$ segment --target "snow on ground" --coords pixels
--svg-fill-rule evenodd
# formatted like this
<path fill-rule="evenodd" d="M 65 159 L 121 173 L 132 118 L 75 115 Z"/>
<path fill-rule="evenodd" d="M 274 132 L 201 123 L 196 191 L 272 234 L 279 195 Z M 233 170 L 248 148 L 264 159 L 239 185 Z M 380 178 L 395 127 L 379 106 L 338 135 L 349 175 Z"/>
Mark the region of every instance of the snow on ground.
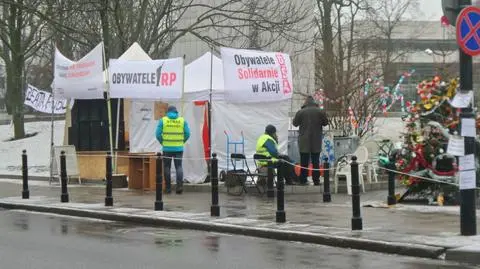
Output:
<path fill-rule="evenodd" d="M 21 175 L 22 153 L 23 148 L 27 150 L 29 170 L 29 175 L 38 176 L 49 176 L 50 158 L 51 128 L 51 122 L 30 122 L 25 124 L 26 133 L 31 133 L 38 132 L 36 136 L 13 141 L 6 141 L 13 137 L 13 126 L 9 125 L 0 125 L 0 174 L 17 175 Z M 64 129 L 65 121 L 54 121 L 54 145 L 63 145 Z"/>

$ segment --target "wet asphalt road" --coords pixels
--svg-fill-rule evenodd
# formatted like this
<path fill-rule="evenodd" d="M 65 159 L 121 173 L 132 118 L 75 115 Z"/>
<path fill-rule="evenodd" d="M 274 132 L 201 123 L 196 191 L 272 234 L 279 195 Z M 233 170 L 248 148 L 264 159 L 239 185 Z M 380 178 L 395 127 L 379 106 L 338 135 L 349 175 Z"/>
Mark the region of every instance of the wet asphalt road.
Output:
<path fill-rule="evenodd" d="M 171 268 L 182 269 L 243 268 L 288 268 L 371 269 L 380 268 L 417 269 L 452 268 L 475 268 L 441 261 L 380 254 L 375 253 L 327 247 L 315 245 L 255 238 L 184 230 L 174 230 L 146 227 L 141 227 L 120 223 L 18 211 L 10 211 L 0 210 L 0 268 L 21 269 L 25 268 L 44 269 L 84 269 L 108 268 L 123 269 Z"/>

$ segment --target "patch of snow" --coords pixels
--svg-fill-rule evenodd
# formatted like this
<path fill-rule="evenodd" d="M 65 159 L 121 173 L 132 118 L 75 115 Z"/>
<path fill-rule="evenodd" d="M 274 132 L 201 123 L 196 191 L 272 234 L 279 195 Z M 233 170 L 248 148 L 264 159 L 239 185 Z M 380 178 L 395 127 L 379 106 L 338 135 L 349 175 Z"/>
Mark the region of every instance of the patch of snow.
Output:
<path fill-rule="evenodd" d="M 25 130 L 27 134 L 30 133 L 39 132 L 36 136 L 13 141 L 5 141 L 13 138 L 13 126 L 9 125 L 0 125 L 0 174 L 20 175 L 22 168 L 22 149 L 28 150 L 27 151 L 29 171 L 29 175 L 36 176 L 50 176 L 50 155 L 51 133 L 51 122 L 45 121 L 43 122 L 31 122 L 25 123 Z M 65 120 L 54 121 L 54 145 L 63 145 Z"/>

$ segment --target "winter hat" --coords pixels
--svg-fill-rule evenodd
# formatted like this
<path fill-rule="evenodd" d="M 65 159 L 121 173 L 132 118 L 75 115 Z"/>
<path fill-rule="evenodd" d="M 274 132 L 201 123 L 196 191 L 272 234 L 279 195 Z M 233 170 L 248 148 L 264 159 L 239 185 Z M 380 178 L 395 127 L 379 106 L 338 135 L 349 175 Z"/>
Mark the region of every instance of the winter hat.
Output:
<path fill-rule="evenodd" d="M 270 124 L 268 125 L 267 125 L 265 129 L 265 133 L 271 135 L 275 133 L 276 133 L 276 127 Z"/>
<path fill-rule="evenodd" d="M 172 105 L 170 105 L 167 110 L 167 112 L 178 112 L 176 107 Z"/>

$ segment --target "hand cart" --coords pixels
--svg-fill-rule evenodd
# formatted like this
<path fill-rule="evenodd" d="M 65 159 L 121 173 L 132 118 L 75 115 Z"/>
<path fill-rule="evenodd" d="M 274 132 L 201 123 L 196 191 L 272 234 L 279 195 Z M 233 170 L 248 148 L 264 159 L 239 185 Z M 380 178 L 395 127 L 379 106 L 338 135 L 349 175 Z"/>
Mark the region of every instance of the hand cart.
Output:
<path fill-rule="evenodd" d="M 219 175 L 220 181 L 225 181 L 227 174 L 229 170 L 229 164 L 232 160 L 231 158 L 231 154 L 234 153 L 239 153 L 244 154 L 245 148 L 245 141 L 243 133 L 243 131 L 241 131 L 241 140 L 237 141 L 232 141 L 230 136 L 228 135 L 227 131 L 224 131 L 224 132 L 226 136 L 226 170 L 222 170 Z M 233 152 L 231 152 L 231 149 L 233 145 Z M 244 169 L 243 164 L 242 162 L 242 169 Z M 232 161 L 238 161 L 236 159 Z"/>

